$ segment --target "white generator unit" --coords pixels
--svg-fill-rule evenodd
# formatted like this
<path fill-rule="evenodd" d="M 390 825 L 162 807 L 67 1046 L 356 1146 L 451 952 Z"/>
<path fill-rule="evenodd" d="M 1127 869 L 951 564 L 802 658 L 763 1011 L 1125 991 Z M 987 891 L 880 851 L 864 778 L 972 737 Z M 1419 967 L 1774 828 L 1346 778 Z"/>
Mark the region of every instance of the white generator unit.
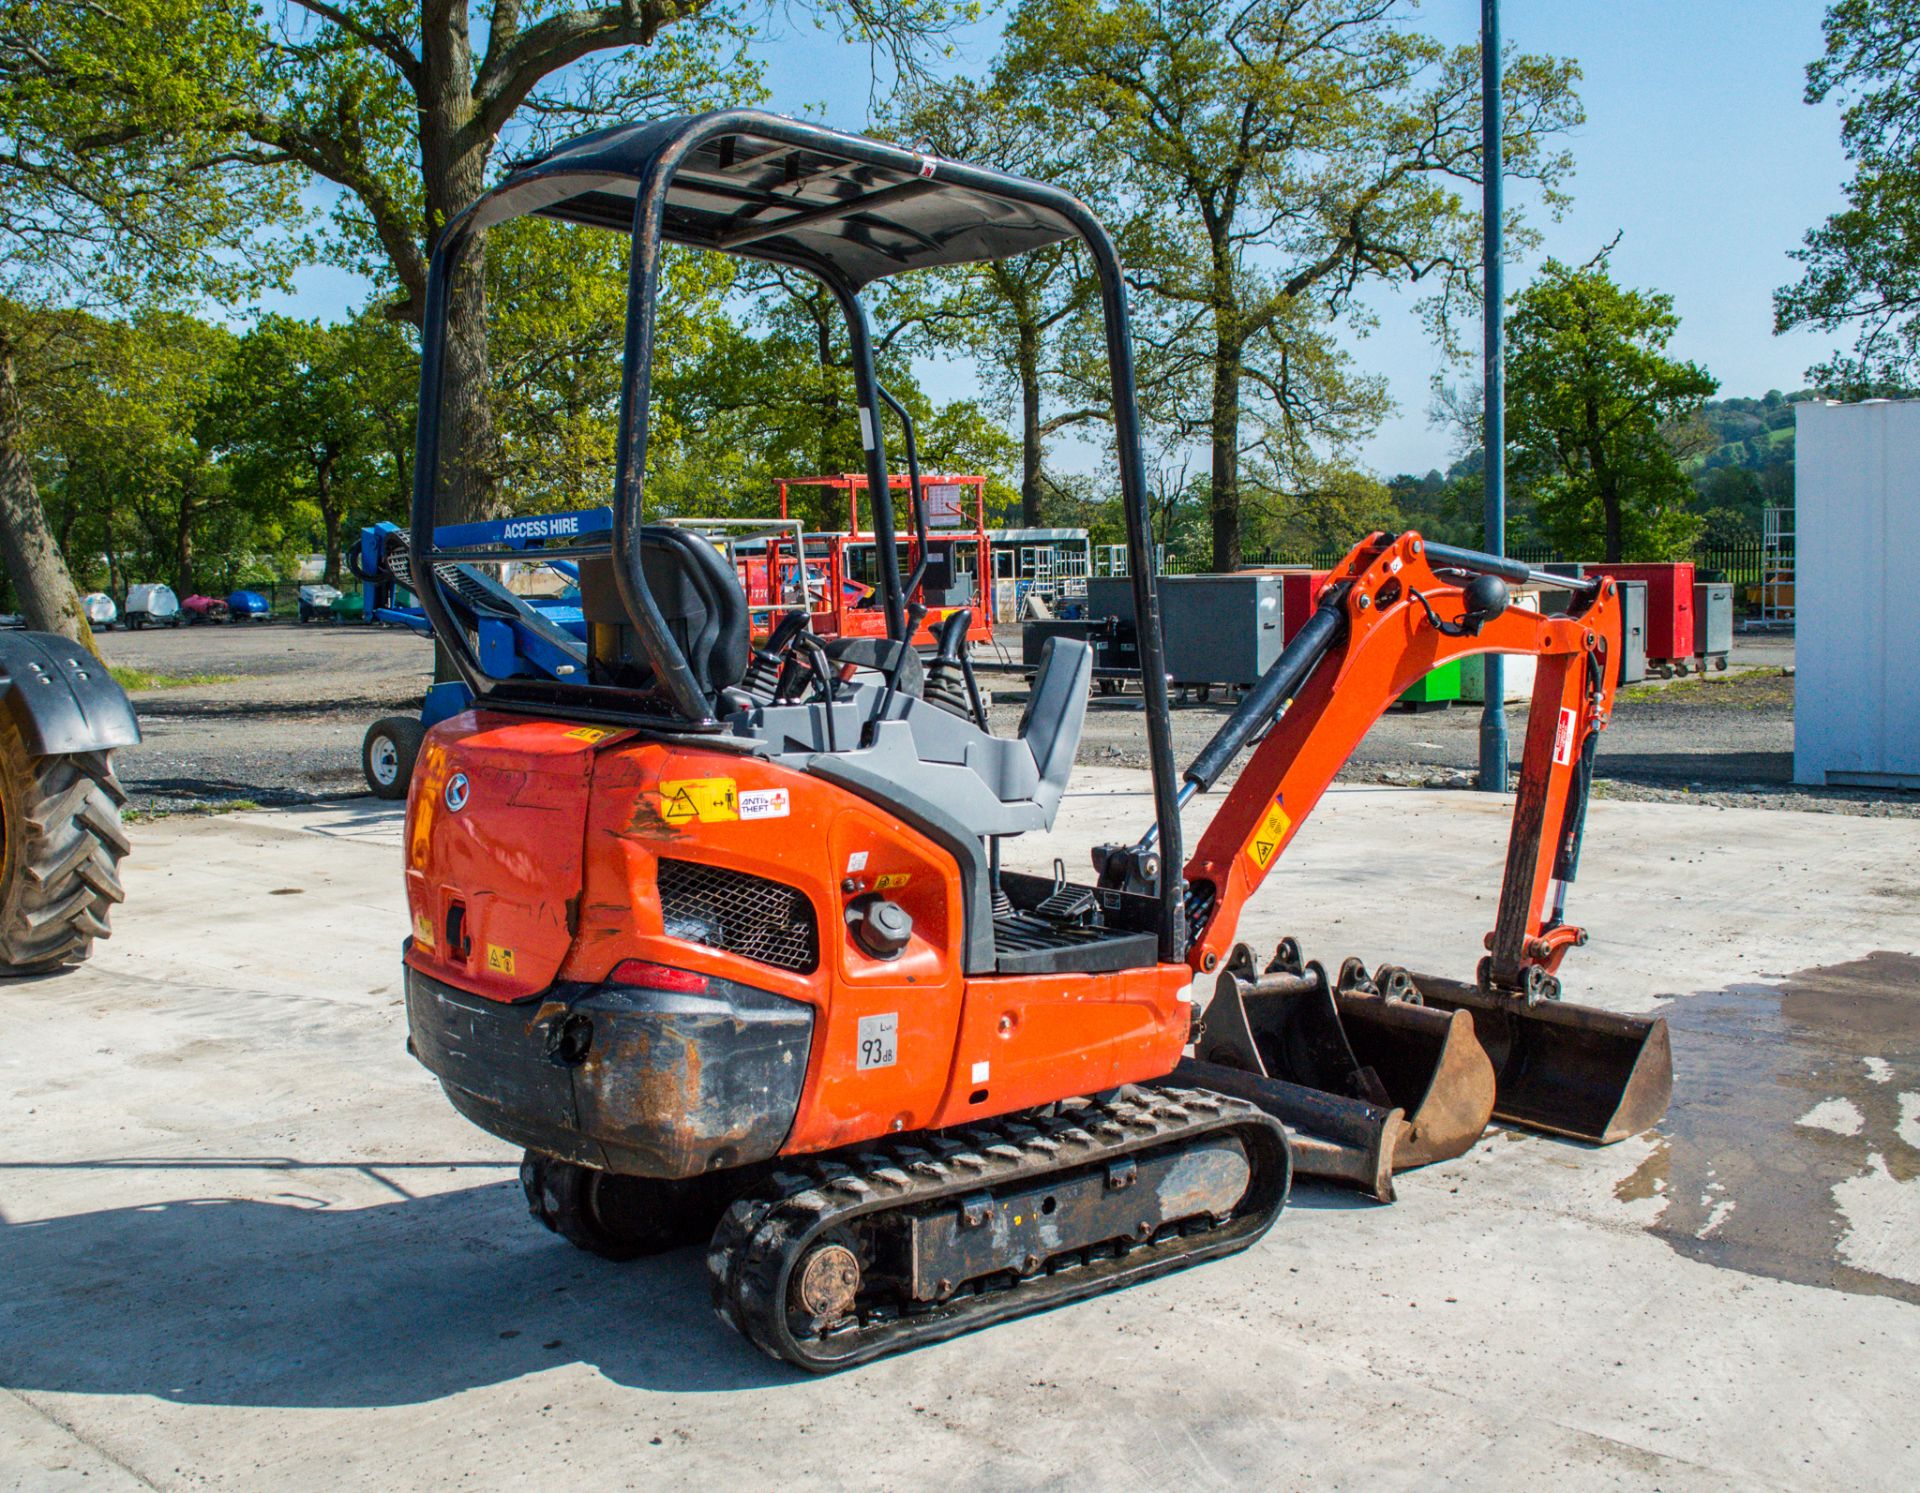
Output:
<path fill-rule="evenodd" d="M 143 583 L 131 586 L 128 591 L 124 615 L 127 626 L 135 630 L 148 626 L 180 627 L 183 620 L 177 595 L 169 586 L 161 583 Z"/>
<path fill-rule="evenodd" d="M 1915 659 L 1920 657 L 1920 608 L 1915 607 L 1909 558 L 1920 550 L 1920 400 L 1843 403 L 1808 402 L 1796 406 L 1796 683 L 1794 777 L 1799 784 L 1920 788 L 1920 690 L 1915 687 Z"/>

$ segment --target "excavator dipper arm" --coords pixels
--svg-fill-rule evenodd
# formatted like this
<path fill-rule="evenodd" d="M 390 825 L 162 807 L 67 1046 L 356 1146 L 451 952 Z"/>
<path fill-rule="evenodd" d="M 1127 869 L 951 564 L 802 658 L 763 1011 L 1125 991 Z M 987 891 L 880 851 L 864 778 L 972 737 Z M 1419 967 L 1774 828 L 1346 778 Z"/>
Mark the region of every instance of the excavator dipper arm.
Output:
<path fill-rule="evenodd" d="M 1473 654 L 1514 654 L 1535 658 L 1535 683 L 1501 897 L 1481 983 L 1491 988 L 1536 995 L 1584 932 L 1561 921 L 1565 887 L 1576 867 L 1595 741 L 1611 710 L 1621 644 L 1621 614 L 1616 582 L 1567 582 L 1576 595 L 1571 615 L 1555 616 L 1509 604 L 1502 574 L 1517 576 L 1524 566 L 1433 544 L 1410 532 L 1393 537 L 1377 533 L 1356 547 L 1330 577 L 1314 616 L 1185 774 L 1191 790 L 1208 790 L 1251 737 L 1271 725 L 1202 836 L 1185 870 L 1190 937 L 1188 961 L 1197 972 L 1214 972 L 1231 951 L 1241 911 L 1371 726 L 1400 695 L 1433 668 Z"/>

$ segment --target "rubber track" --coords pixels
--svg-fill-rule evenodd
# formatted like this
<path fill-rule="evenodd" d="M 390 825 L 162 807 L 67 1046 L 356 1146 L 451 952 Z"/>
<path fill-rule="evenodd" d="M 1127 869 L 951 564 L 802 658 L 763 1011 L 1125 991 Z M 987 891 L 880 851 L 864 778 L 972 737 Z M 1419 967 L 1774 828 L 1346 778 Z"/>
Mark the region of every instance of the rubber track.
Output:
<path fill-rule="evenodd" d="M 41 972 L 80 962 L 90 954 L 93 940 L 109 936 L 109 909 L 125 899 L 118 868 L 131 846 L 119 819 L 127 797 L 113 771 L 109 751 L 32 758 L 14 727 L 0 724 L 0 772 L 8 776 L 9 821 L 5 829 L 18 835 L 18 843 L 6 848 L 0 888 L 0 972 Z"/>
<path fill-rule="evenodd" d="M 916 1135 L 795 1163 L 775 1173 L 767 1187 L 734 1203 L 716 1230 L 707 1255 L 715 1306 L 722 1320 L 775 1358 L 818 1372 L 841 1369 L 892 1352 L 952 1337 L 984 1325 L 1111 1290 L 1248 1247 L 1266 1231 L 1285 1204 L 1291 1167 L 1281 1125 L 1247 1103 L 1205 1090 L 1153 1085 L 1136 1087 L 1117 1100 L 1051 1114 L 1022 1114 L 957 1130 Z M 835 1228 L 876 1212 L 912 1208 L 952 1195 L 990 1192 L 1222 1132 L 1238 1132 L 1246 1143 L 1252 1174 L 1243 1208 L 1224 1224 L 1037 1274 L 1007 1288 L 962 1294 L 937 1306 L 801 1341 L 789 1331 L 786 1305 L 791 1271 L 815 1239 Z"/>

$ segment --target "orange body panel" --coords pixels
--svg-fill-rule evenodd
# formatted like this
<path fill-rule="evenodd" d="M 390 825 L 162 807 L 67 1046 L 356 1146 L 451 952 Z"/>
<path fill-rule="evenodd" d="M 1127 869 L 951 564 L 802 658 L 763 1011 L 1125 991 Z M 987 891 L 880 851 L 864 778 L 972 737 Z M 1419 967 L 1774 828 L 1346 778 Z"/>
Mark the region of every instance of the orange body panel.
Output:
<path fill-rule="evenodd" d="M 623 959 L 640 959 L 723 978 L 812 1005 L 816 1013 L 806 1084 L 783 1154 L 822 1150 L 902 1131 L 956 1124 L 1167 1074 L 1189 1036 L 1186 964 L 1112 974 L 966 977 L 954 952 L 962 947 L 963 890 L 952 856 L 895 816 L 833 784 L 756 757 L 573 724 L 469 712 L 430 731 L 409 801 L 407 882 L 416 938 L 407 959 L 422 972 L 492 1000 L 525 1000 L 558 981 L 603 982 Z M 666 933 L 655 882 L 661 858 L 688 860 L 772 879 L 802 892 L 814 908 L 821 948 L 817 968 L 802 974 Z M 896 960 L 875 959 L 859 948 L 845 926 L 846 903 L 877 889 L 912 914 L 913 940 Z M 858 1068 L 858 1027 L 863 1016 L 897 1017 L 896 1062 L 884 1067 Z M 450 906 L 462 906 L 467 948 L 451 948 L 446 922 Z M 446 785 L 463 774 L 469 787 L 459 810 L 449 807 Z"/>

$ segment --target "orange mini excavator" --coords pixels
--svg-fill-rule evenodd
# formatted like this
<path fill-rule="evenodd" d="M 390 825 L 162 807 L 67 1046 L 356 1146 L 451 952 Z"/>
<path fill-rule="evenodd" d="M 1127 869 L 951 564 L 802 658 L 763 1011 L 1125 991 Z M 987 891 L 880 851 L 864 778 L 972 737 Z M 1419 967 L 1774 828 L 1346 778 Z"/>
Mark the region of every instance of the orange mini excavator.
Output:
<path fill-rule="evenodd" d="M 1671 1085 L 1664 1025 L 1560 1002 L 1556 970 L 1583 935 L 1561 917 L 1577 861 L 1594 744 L 1611 706 L 1622 629 L 1613 581 L 1574 581 L 1564 616 L 1510 604 L 1526 566 L 1401 535 L 1371 535 L 1331 574 L 1312 617 L 1183 775 L 1174 768 L 1124 282 L 1111 239 L 1079 200 L 1050 186 L 765 114 L 736 110 L 603 130 L 529 163 L 447 227 L 430 268 L 411 561 L 415 590 L 476 703 L 427 735 L 410 787 L 406 840 L 409 1045 L 466 1117 L 527 1151 L 521 1174 L 533 1215 L 576 1245 L 615 1258 L 704 1239 L 718 1314 L 767 1352 L 811 1370 L 841 1367 L 1246 1248 L 1278 1217 L 1296 1168 L 1390 1198 L 1394 1171 L 1463 1151 L 1493 1117 L 1602 1142 L 1652 1123 Z M 878 385 L 862 288 L 885 276 L 1006 256 L 1079 239 L 1101 290 L 1144 691 L 1154 816 L 1135 840 L 1096 847 L 1086 880 L 1001 870 L 1001 841 L 1053 825 L 1084 721 L 1092 659 L 1085 643 L 1052 640 L 1015 735 L 991 732 L 965 652 L 966 613 L 945 620 L 930 658 L 911 648 L 917 579 L 880 566 L 887 637 L 823 641 L 791 617 L 755 648 L 738 578 L 709 543 L 642 513 L 656 296 L 666 249 L 739 254 L 817 276 L 844 311 L 880 549 L 898 554 L 881 410 L 903 426 L 916 527 L 926 523 L 906 411 Z M 450 297 L 484 230 L 525 213 L 630 236 L 632 252 L 617 471 L 607 535 L 544 535 L 543 556 L 577 561 L 585 632 L 552 674 L 500 673 L 442 594 L 472 565 L 529 558 L 436 526 L 436 507 L 463 464 L 442 456 Z M 1332 977 L 1286 942 L 1264 971 L 1233 939 L 1239 914 L 1355 745 L 1388 704 L 1436 664 L 1487 651 L 1531 656 L 1537 674 L 1503 891 L 1485 962 L 1467 983 L 1348 963 Z M 1180 812 L 1259 742 L 1187 859 Z M 1216 982 L 1203 1014 L 1190 993 L 1198 975 Z"/>

